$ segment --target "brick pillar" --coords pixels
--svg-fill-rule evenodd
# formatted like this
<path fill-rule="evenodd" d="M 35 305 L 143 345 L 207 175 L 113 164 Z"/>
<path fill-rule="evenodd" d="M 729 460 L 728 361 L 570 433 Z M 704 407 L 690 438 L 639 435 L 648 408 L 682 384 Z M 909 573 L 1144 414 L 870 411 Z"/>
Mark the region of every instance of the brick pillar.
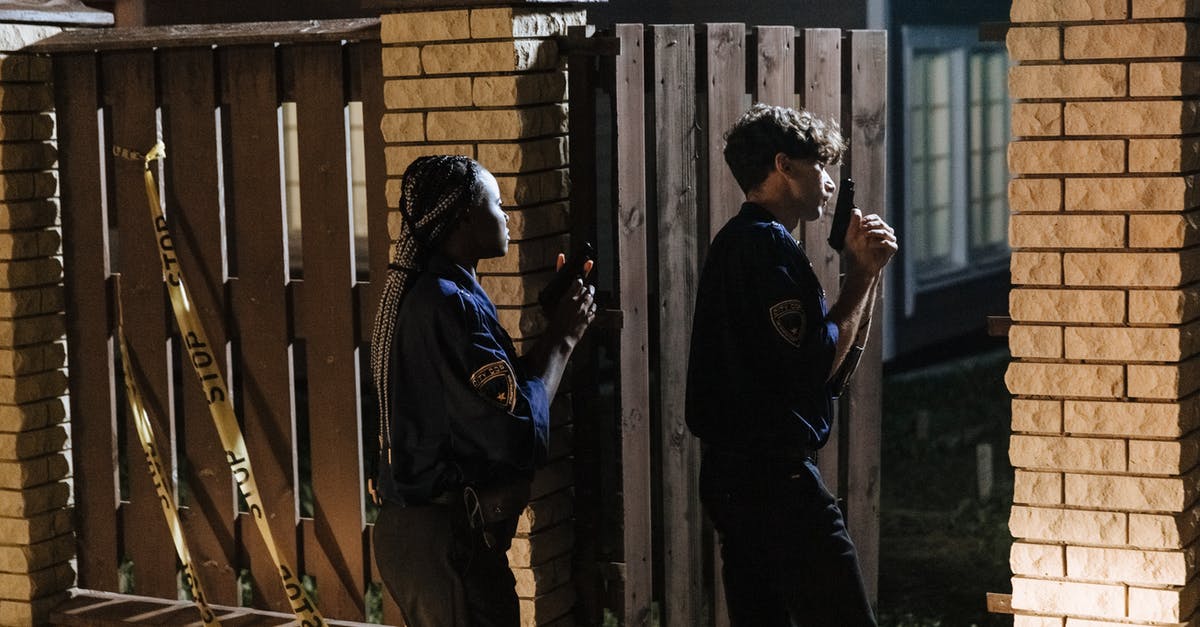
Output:
<path fill-rule="evenodd" d="M 1010 559 L 1017 627 L 1195 624 L 1200 583 L 1196 578 L 1196 539 L 1200 532 L 1200 434 L 1200 319 L 1200 237 L 1195 173 L 1200 170 L 1196 117 L 1200 83 L 1197 3 L 1180 0 L 1014 0 L 1007 46 L 1017 64 L 1010 73 L 1014 141 L 1009 148 L 1012 264 L 1010 349 L 1014 358 L 1005 379 L 1013 396 L 1010 458 L 1016 471 L 1010 528 L 1014 538 Z"/>
<path fill-rule="evenodd" d="M 554 254 L 567 250 L 568 208 L 566 73 L 552 36 L 565 35 L 568 26 L 585 24 L 586 12 L 538 2 L 525 6 L 519 0 L 510 7 L 466 8 L 392 14 L 382 16 L 383 69 L 386 112 L 382 124 L 389 178 L 387 192 L 389 208 L 397 208 L 402 174 L 413 158 L 430 154 L 461 154 L 473 157 L 497 177 L 512 239 L 507 256 L 480 263 L 480 282 L 498 306 L 500 318 L 521 351 L 544 330 L 545 320 L 536 304 L 536 294 L 553 272 Z M 535 478 L 531 505 L 523 514 L 509 559 L 516 575 L 523 625 L 569 624 L 575 593 L 570 581 L 573 534 L 569 442 L 562 424 L 569 421 L 569 406 L 563 393 L 552 408 L 551 463 Z M 394 239 L 402 223 L 397 210 L 388 222 Z"/>
<path fill-rule="evenodd" d="M 62 275 L 53 136 L 51 73 L 49 59 L 19 52 L 20 48 L 61 31 L 59 27 L 0 23 L 0 152 L 0 625 L 45 624 L 49 609 L 64 599 L 74 580 L 74 542 L 70 519 L 69 457 L 65 404 L 62 397 L 66 389 Z"/>

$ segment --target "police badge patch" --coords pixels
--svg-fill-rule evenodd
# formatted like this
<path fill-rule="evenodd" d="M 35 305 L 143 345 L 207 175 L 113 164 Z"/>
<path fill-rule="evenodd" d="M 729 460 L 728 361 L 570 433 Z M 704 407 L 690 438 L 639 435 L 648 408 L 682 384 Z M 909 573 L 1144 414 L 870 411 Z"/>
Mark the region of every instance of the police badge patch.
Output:
<path fill-rule="evenodd" d="M 781 337 L 790 344 L 798 348 L 802 345 L 806 329 L 806 314 L 802 301 L 793 299 L 777 303 L 770 308 L 770 314 L 773 325 Z"/>
<path fill-rule="evenodd" d="M 514 411 L 516 406 L 516 382 L 512 369 L 506 361 L 501 360 L 483 366 L 473 373 L 470 378 L 470 383 L 482 396 L 508 412 Z"/>

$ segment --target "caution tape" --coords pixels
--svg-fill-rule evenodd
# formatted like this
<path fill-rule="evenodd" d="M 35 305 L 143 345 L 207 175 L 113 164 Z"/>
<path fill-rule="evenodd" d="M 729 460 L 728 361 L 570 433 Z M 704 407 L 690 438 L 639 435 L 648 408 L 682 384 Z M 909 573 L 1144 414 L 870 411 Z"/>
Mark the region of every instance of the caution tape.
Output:
<path fill-rule="evenodd" d="M 189 588 L 194 602 L 205 625 L 221 625 L 208 603 L 185 540 L 172 488 L 157 448 L 151 421 L 132 373 L 133 368 L 125 338 L 122 312 L 118 290 L 118 337 L 123 367 L 126 396 L 152 479 L 178 555 L 184 567 L 185 581 Z"/>
<path fill-rule="evenodd" d="M 161 209 L 157 186 L 151 168 L 152 162 L 165 157 L 165 146 L 159 141 L 147 155 L 114 146 L 113 154 L 122 158 L 143 161 L 146 192 L 161 259 L 164 277 L 175 317 L 189 359 L 198 377 L 233 477 L 262 536 L 269 553 L 276 565 L 293 612 L 302 627 L 323 627 L 325 623 L 317 607 L 294 571 L 279 552 L 269 525 L 245 444 L 225 381 L 200 320 L 195 312 L 175 253 L 169 228 Z"/>

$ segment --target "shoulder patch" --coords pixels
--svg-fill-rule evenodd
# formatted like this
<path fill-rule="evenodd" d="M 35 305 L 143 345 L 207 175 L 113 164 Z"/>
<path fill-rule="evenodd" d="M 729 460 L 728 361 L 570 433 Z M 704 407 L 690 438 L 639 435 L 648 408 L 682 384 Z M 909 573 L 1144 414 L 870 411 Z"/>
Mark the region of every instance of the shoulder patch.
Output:
<path fill-rule="evenodd" d="M 805 334 L 807 323 L 805 308 L 802 301 L 795 299 L 791 299 L 777 303 L 770 308 L 770 314 L 771 320 L 776 330 L 782 338 L 790 344 L 798 348 L 801 346 Z"/>
<path fill-rule="evenodd" d="M 510 412 L 515 410 L 517 398 L 516 393 L 516 380 L 510 365 L 506 361 L 501 360 L 487 364 L 475 371 L 470 377 L 470 384 L 484 398 L 494 403 L 498 407 Z"/>

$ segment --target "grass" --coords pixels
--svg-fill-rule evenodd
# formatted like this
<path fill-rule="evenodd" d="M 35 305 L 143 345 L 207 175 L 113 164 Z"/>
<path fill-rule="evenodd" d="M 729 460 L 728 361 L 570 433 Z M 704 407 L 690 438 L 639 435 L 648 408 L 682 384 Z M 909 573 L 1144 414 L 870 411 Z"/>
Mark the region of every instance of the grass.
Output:
<path fill-rule="evenodd" d="M 1009 359 L 1006 352 L 993 352 L 885 378 L 881 500 L 881 540 L 879 610 L 881 627 L 953 627 L 1013 625 L 1011 617 L 987 613 L 985 593 L 1010 591 L 1008 552 L 1011 542 L 1007 524 L 1012 495 L 1013 472 L 1007 457 L 1011 403 L 1002 378 Z M 980 447 L 991 447 L 992 494 L 981 498 L 977 484 Z"/>

